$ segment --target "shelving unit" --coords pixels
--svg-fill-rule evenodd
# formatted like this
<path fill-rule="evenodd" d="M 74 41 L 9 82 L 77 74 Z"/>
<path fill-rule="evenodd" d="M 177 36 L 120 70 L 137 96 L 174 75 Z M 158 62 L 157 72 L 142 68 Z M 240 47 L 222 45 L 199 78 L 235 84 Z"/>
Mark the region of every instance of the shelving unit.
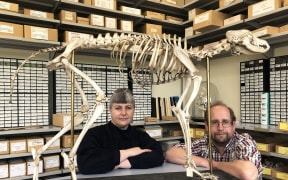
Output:
<path fill-rule="evenodd" d="M 23 7 L 50 12 L 57 14 L 60 10 L 72 10 L 84 16 L 95 12 L 98 14 L 107 15 L 127 20 L 133 21 L 135 27 L 145 23 L 162 24 L 164 33 L 169 33 L 184 37 L 184 28 L 191 26 L 194 22 L 186 19 L 188 10 L 195 8 L 212 9 L 233 15 L 247 11 L 247 6 L 259 1 L 255 0 L 239 0 L 232 4 L 224 8 L 218 8 L 218 0 L 195 0 L 188 4 L 181 7 L 151 0 L 117 0 L 117 4 L 164 13 L 172 16 L 176 16 L 185 19 L 182 23 L 151 19 L 142 15 L 136 15 L 124 13 L 118 10 L 109 10 L 67 0 L 43 0 L 39 1 L 25 0 L 4 0 L 8 2 L 17 3 Z M 275 25 L 280 26 L 288 23 L 288 7 L 283 7 L 271 12 L 240 21 L 231 25 L 221 27 L 193 36 L 187 40 L 189 45 L 196 46 L 218 41 L 225 38 L 225 34 L 227 30 L 246 29 L 253 30 L 262 26 L 269 25 Z M 83 33 L 89 33 L 95 36 L 100 33 L 122 33 L 121 30 L 110 29 L 102 27 L 93 26 L 74 23 L 62 22 L 56 19 L 45 19 L 32 17 L 18 13 L 4 11 L 0 10 L 0 21 L 31 25 L 51 28 L 55 28 L 61 31 L 75 31 Z M 36 51 L 43 48 L 59 46 L 64 42 L 56 42 L 21 38 L 4 36 L 0 36 L 0 47 L 6 48 Z M 60 129 L 55 127 L 43 127 L 38 129 L 28 128 L 17 130 L 1 131 L 1 137 L 8 137 L 16 134 L 21 135 L 33 135 L 42 134 L 43 132 L 53 134 L 57 133 Z M 240 124 L 236 126 L 240 130 L 255 131 L 253 132 L 264 133 L 288 134 L 288 132 L 279 131 L 276 127 L 266 127 L 248 124 Z M 288 32 L 284 32 L 263 38 L 273 47 L 281 47 L 287 45 Z M 108 57 L 111 51 L 110 49 L 94 49 L 92 50 L 82 50 L 78 53 L 82 55 Z M 132 124 L 136 126 L 177 124 L 179 121 L 162 121 L 153 123 Z M 0 159 L 8 159 L 12 158 L 30 156 L 30 153 L 21 153 L 19 154 L 0 155 Z M 265 156 L 270 156 L 284 159 L 288 159 L 288 156 L 272 152 L 267 153 L 261 152 Z M 69 173 L 64 169 L 58 171 L 48 172 L 38 175 L 41 177 L 65 173 Z M 182 139 L 182 136 L 164 137 L 156 140 L 162 141 L 178 139 Z M 200 122 L 191 122 L 191 125 L 202 127 L 204 124 Z M 45 153 L 49 154 L 60 153 L 61 150 L 50 150 Z M 216 59 L 220 57 L 230 56 L 229 52 L 216 56 Z M 11 179 L 29 179 L 33 176 L 13 178 Z M 138 35 L 141 33 L 135 32 L 130 33 Z M 81 130 L 81 126 L 75 129 Z"/>

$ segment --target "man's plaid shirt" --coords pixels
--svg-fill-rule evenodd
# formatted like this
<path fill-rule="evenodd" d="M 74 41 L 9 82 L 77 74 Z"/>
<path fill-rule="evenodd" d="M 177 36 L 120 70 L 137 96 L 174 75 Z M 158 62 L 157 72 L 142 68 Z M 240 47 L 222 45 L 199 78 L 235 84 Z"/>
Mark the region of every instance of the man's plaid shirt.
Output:
<path fill-rule="evenodd" d="M 255 165 L 258 169 L 259 174 L 259 178 L 257 179 L 261 179 L 262 170 L 261 159 L 261 155 L 257 148 L 256 142 L 254 141 L 250 135 L 246 133 L 240 134 L 236 132 L 235 132 L 233 136 L 229 142 L 226 146 L 223 155 L 220 154 L 212 143 L 212 149 L 213 153 L 212 154 L 213 160 L 223 162 L 228 162 L 236 160 L 248 160 L 254 163 Z M 199 156 L 205 158 L 205 159 L 209 159 L 209 151 L 208 136 L 206 135 L 202 138 L 196 139 L 192 141 L 192 151 L 193 155 Z M 182 143 L 177 146 L 184 148 L 186 146 Z"/>

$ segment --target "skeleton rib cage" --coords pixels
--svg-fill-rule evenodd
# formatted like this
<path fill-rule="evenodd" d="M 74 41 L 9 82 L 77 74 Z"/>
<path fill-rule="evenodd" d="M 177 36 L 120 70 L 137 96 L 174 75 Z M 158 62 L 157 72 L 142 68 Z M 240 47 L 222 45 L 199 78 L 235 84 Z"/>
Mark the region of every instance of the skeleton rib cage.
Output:
<path fill-rule="evenodd" d="M 189 124 L 190 120 L 190 115 L 188 111 L 198 92 L 202 78 L 196 74 L 198 72 L 191 59 L 196 59 L 200 60 L 207 57 L 211 57 L 224 51 L 231 50 L 232 54 L 244 54 L 265 53 L 270 49 L 269 44 L 265 41 L 257 38 L 249 30 L 239 30 L 235 31 L 228 31 L 226 34 L 227 40 L 208 50 L 195 51 L 191 48 L 187 50 L 187 42 L 183 41 L 184 47 L 182 47 L 182 42 L 181 38 L 166 36 L 161 37 L 157 35 L 126 35 L 123 33 L 119 35 L 115 33 L 111 36 L 108 32 L 104 37 L 100 33 L 97 38 L 83 39 L 73 39 L 68 43 L 62 46 L 52 48 L 42 49 L 25 59 L 15 72 L 11 83 L 10 98 L 12 95 L 15 78 L 24 64 L 39 54 L 64 50 L 60 55 L 48 62 L 46 66 L 49 71 L 63 69 L 70 79 L 72 76 L 72 71 L 87 81 L 96 91 L 95 103 L 91 110 L 84 92 L 75 78 L 75 87 L 79 92 L 83 103 L 78 112 L 74 113 L 74 126 L 80 124 L 85 118 L 86 113 L 88 113 L 88 119 L 71 150 L 68 155 L 64 152 L 60 153 L 69 165 L 69 169 L 73 180 L 77 179 L 74 162 L 74 158 L 81 141 L 88 130 L 104 110 L 104 105 L 107 99 L 104 93 L 98 85 L 91 78 L 71 64 L 71 59 L 73 56 L 73 52 L 82 49 L 100 49 L 105 48 L 111 49 L 111 58 L 117 62 L 121 73 L 121 68 L 125 66 L 127 53 L 132 53 L 131 68 L 130 74 L 133 81 L 143 87 L 148 83 L 157 84 L 161 84 L 180 79 L 186 79 L 186 85 L 176 105 L 171 108 L 179 122 L 183 133 L 186 151 L 186 168 L 187 176 L 192 176 L 194 172 L 203 179 L 216 179 L 213 175 L 202 174 L 196 170 L 195 164 L 192 158 L 190 128 Z M 40 158 L 50 145 L 71 129 L 71 124 L 68 124 L 43 146 L 37 150 L 32 150 L 32 154 L 34 161 L 34 171 L 33 180 L 38 179 L 38 167 Z M 139 78 L 138 72 L 147 69 L 151 72 L 146 74 L 151 76 L 152 83 L 146 80 L 148 79 Z M 189 88 L 193 89 L 192 93 L 188 94 Z"/>

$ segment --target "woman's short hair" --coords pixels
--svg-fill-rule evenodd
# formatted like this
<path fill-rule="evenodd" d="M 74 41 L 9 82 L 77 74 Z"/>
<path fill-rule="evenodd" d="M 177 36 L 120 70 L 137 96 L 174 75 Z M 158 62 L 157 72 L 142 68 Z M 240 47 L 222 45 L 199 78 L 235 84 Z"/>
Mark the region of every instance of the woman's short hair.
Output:
<path fill-rule="evenodd" d="M 217 101 L 211 105 L 210 108 L 210 109 L 216 106 L 220 106 L 225 107 L 229 110 L 231 121 L 234 122 L 236 121 L 236 117 L 234 111 L 231 109 L 233 108 L 231 108 L 221 101 Z M 208 119 L 208 112 L 206 109 L 204 120 L 207 121 Z"/>
<path fill-rule="evenodd" d="M 112 108 L 112 104 L 115 103 L 125 103 L 123 104 L 129 103 L 133 104 L 133 107 L 135 107 L 135 100 L 133 96 L 132 91 L 127 88 L 117 88 L 119 89 L 115 90 L 110 99 L 110 104 L 109 108 L 111 109 Z"/>

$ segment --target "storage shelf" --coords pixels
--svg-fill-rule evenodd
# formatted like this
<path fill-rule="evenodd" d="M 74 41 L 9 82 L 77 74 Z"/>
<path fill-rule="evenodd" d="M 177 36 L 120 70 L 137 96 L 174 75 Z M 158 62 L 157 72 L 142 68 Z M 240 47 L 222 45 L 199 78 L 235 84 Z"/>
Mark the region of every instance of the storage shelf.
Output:
<path fill-rule="evenodd" d="M 31 152 L 25 152 L 27 153 L 22 153 L 10 154 L 6 154 L 0 155 L 0 159 L 8 159 L 12 158 L 25 157 L 31 156 L 32 158 L 32 156 Z M 61 149 L 58 149 L 54 150 L 48 150 L 42 153 L 45 154 L 51 154 L 60 153 L 61 151 Z"/>
<path fill-rule="evenodd" d="M 57 28 L 59 25 L 60 21 L 55 19 L 41 18 L 31 16 L 14 12 L 4 11 L 5 10 L 0 10 L 0 21 L 9 21 L 10 23 L 23 24 L 24 21 L 25 23 L 25 25 L 37 26 L 44 27 L 53 28 Z"/>

